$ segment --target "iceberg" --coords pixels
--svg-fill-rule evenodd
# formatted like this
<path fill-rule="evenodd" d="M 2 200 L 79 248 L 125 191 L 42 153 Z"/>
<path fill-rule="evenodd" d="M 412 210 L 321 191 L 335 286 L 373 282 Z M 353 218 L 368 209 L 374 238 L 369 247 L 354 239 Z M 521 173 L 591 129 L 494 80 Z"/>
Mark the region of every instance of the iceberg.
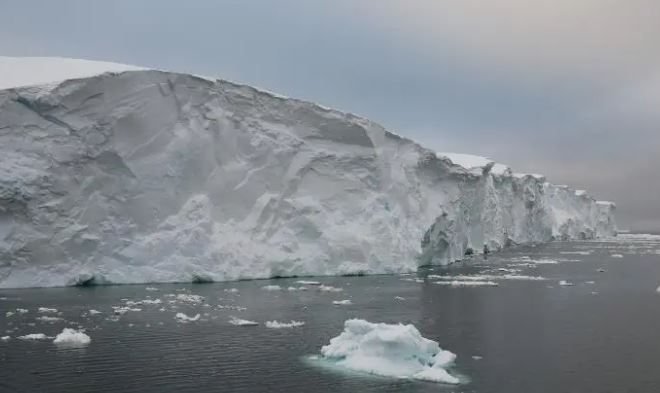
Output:
<path fill-rule="evenodd" d="M 424 338 L 416 328 L 412 325 L 377 323 L 372 323 L 359 319 L 351 319 L 344 322 L 344 330 L 340 335 L 331 339 L 329 344 L 321 348 L 321 353 L 324 359 L 334 362 L 338 366 L 352 370 L 389 377 L 417 379 L 452 384 L 460 383 L 459 379 L 448 372 L 447 368 L 452 365 L 457 356 L 453 353 L 440 348 L 437 342 Z"/>
<path fill-rule="evenodd" d="M 547 182 L 542 175 L 514 174 L 509 167 L 481 157 L 452 153 L 436 153 L 365 118 L 224 80 L 144 68 L 73 59 L 0 57 L 0 78 L 0 288 L 105 284 L 110 283 L 202 282 L 246 279 L 415 272 L 419 266 L 448 264 L 487 246 L 492 252 L 510 245 L 615 235 L 614 203 L 597 201 L 585 192 Z"/>
<path fill-rule="evenodd" d="M 87 346 L 91 342 L 91 338 L 81 330 L 77 330 L 70 328 L 64 328 L 62 332 L 57 335 L 53 341 L 53 343 L 59 346 L 64 347 L 70 347 L 74 348 Z"/>

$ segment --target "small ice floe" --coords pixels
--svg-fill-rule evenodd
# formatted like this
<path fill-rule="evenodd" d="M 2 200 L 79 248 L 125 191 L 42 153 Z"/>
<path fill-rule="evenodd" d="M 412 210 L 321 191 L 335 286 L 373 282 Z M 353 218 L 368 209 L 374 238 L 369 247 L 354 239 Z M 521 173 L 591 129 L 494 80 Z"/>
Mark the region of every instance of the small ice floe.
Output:
<path fill-rule="evenodd" d="M 474 355 L 472 357 L 473 360 L 482 360 L 483 358 L 482 356 Z"/>
<path fill-rule="evenodd" d="M 56 322 L 63 321 L 63 318 L 58 317 L 44 316 L 40 316 L 35 319 L 43 322 L 52 323 Z"/>
<path fill-rule="evenodd" d="M 334 305 L 352 305 L 352 301 L 349 299 L 345 299 L 343 300 L 336 300 L 331 303 Z"/>
<path fill-rule="evenodd" d="M 559 264 L 559 261 L 551 259 L 545 259 L 545 258 L 543 259 L 533 260 L 530 262 L 536 265 L 545 265 L 550 264 L 554 265 L 555 264 Z"/>
<path fill-rule="evenodd" d="M 242 319 L 232 316 L 229 321 L 230 324 L 238 326 L 257 326 L 259 322 L 248 320 Z"/>
<path fill-rule="evenodd" d="M 295 287 L 293 286 L 289 286 L 287 289 L 287 291 L 306 291 L 308 288 L 304 286 Z"/>
<path fill-rule="evenodd" d="M 139 312 L 143 310 L 140 308 L 136 308 L 121 306 L 112 306 L 113 310 L 116 315 L 122 315 L 128 312 Z"/>
<path fill-rule="evenodd" d="M 585 281 L 584 284 L 588 285 L 592 285 L 595 284 L 595 281 Z"/>
<path fill-rule="evenodd" d="M 342 292 L 343 290 L 343 288 L 331 286 L 321 285 L 319 285 L 318 288 L 319 291 L 324 292 Z"/>
<path fill-rule="evenodd" d="M 19 336 L 18 335 L 17 339 L 24 340 L 44 340 L 48 338 L 49 337 L 42 333 L 32 333 L 34 334 L 30 334 Z"/>
<path fill-rule="evenodd" d="M 178 323 L 179 322 L 185 323 L 190 322 L 197 321 L 200 319 L 201 315 L 198 313 L 191 317 L 183 313 L 178 313 L 174 316 Z"/>
<path fill-rule="evenodd" d="M 584 251 L 560 251 L 560 254 L 569 255 L 591 255 L 593 252 L 593 250 L 586 250 Z"/>
<path fill-rule="evenodd" d="M 657 293 L 660 293 L 660 285 L 656 290 Z"/>
<path fill-rule="evenodd" d="M 21 308 L 17 308 L 16 311 L 17 312 L 21 314 L 24 314 L 29 312 L 29 310 Z"/>
<path fill-rule="evenodd" d="M 58 310 L 54 308 L 40 307 L 38 309 L 39 314 L 40 313 L 57 313 L 58 311 Z"/>
<path fill-rule="evenodd" d="M 267 321 L 265 324 L 267 328 L 279 329 L 286 328 L 290 328 L 299 327 L 305 325 L 305 322 L 293 320 L 289 322 Z"/>
<path fill-rule="evenodd" d="M 613 258 L 621 258 L 625 257 L 621 254 L 611 254 L 613 255 L 609 255 Z"/>
<path fill-rule="evenodd" d="M 446 369 L 455 362 L 456 355 L 440 348 L 437 342 L 422 337 L 419 331 L 413 325 L 374 323 L 359 319 L 350 319 L 345 322 L 343 332 L 338 336 L 331 339 L 329 344 L 321 348 L 322 359 L 330 361 L 338 366 L 355 371 L 368 373 L 395 378 L 406 378 L 452 384 L 459 384 L 459 379 L 450 374 Z"/>
<path fill-rule="evenodd" d="M 607 271 L 603 268 L 598 268 L 597 271 L 598 272 L 602 273 Z"/>
<path fill-rule="evenodd" d="M 10 317 L 14 315 L 15 313 L 11 311 L 8 311 L 5 313 L 6 317 Z"/>
<path fill-rule="evenodd" d="M 145 290 L 150 291 L 159 291 L 159 289 L 154 287 L 146 287 Z"/>
<path fill-rule="evenodd" d="M 236 288 L 230 288 L 228 289 L 224 289 L 224 292 L 231 293 L 237 293 L 240 291 Z"/>
<path fill-rule="evenodd" d="M 5 342 L 10 340 L 12 338 L 9 336 L 2 336 L 1 338 L 0 336 L 0 341 L 4 341 Z"/>
<path fill-rule="evenodd" d="M 68 347 L 72 348 L 83 347 L 89 345 L 92 339 L 82 330 L 77 330 L 70 328 L 64 328 L 62 332 L 57 335 L 53 341 L 53 343 L 61 347 Z"/>
<path fill-rule="evenodd" d="M 472 280 L 464 281 L 454 280 L 452 281 L 437 281 L 433 282 L 434 284 L 451 286 L 452 287 L 496 287 L 500 285 L 493 281 L 482 281 Z"/>
<path fill-rule="evenodd" d="M 429 278 L 442 280 L 455 281 L 481 281 L 504 280 L 538 281 L 542 281 L 547 279 L 545 277 L 513 274 L 495 275 L 491 275 L 483 274 L 481 275 L 443 275 L 445 276 L 437 275 L 429 275 Z"/>
<path fill-rule="evenodd" d="M 262 290 L 271 291 L 279 291 L 283 289 L 278 285 L 267 285 L 261 287 Z"/>
<path fill-rule="evenodd" d="M 186 303 L 193 304 L 197 304 L 202 303 L 205 299 L 203 296 L 191 294 L 177 294 L 175 297 L 176 301 Z"/>
<path fill-rule="evenodd" d="M 398 301 L 404 301 L 407 300 L 403 297 L 399 296 L 395 296 L 394 299 Z"/>
<path fill-rule="evenodd" d="M 95 315 L 103 313 L 94 309 L 90 309 L 89 312 L 90 315 Z"/>
<path fill-rule="evenodd" d="M 575 285 L 573 283 L 566 280 L 560 280 L 558 284 L 558 285 L 563 286 L 571 286 Z"/>
<path fill-rule="evenodd" d="M 299 281 L 296 281 L 297 284 L 306 285 L 321 285 L 321 283 L 317 281 L 297 280 Z"/>
<path fill-rule="evenodd" d="M 146 299 L 141 301 L 141 304 L 148 305 L 157 305 L 162 303 L 161 299 Z"/>

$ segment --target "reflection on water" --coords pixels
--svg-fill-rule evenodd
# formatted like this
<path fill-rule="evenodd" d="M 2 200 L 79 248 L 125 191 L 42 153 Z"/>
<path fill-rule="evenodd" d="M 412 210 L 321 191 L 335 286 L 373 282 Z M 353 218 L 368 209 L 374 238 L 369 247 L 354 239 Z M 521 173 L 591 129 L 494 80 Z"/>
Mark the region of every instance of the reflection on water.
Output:
<path fill-rule="evenodd" d="M 329 392 L 458 391 L 454 386 L 370 376 L 318 366 L 319 359 L 309 359 L 342 330 L 346 318 L 361 318 L 374 322 L 413 323 L 423 335 L 458 355 L 455 372 L 470 379 L 460 390 L 470 392 L 660 392 L 660 340 L 656 339 L 660 318 L 660 297 L 655 290 L 660 284 L 660 239 L 636 236 L 604 242 L 556 243 L 535 247 L 525 247 L 474 259 L 447 268 L 425 269 L 417 275 L 313 278 L 325 286 L 343 290 L 321 290 L 319 285 L 297 283 L 300 278 L 211 284 L 144 285 L 16 290 L 0 290 L 0 336 L 11 337 L 0 342 L 0 392 L 87 391 L 161 392 L 165 391 L 216 392 L 302 391 Z M 59 348 L 50 339 L 27 341 L 15 337 L 34 333 L 56 336 L 65 327 L 84 329 L 93 341 L 85 348 Z M 442 285 L 436 283 L 450 280 L 439 276 L 451 275 L 451 281 L 466 282 L 486 277 L 498 286 Z M 267 322 L 305 322 L 302 326 L 267 328 Z M 257 322 L 257 326 L 231 325 L 232 318 Z M 540 277 L 544 280 L 519 279 L 514 276 Z M 575 285 L 559 286 L 560 279 Z M 58 311 L 39 312 L 40 307 Z"/>

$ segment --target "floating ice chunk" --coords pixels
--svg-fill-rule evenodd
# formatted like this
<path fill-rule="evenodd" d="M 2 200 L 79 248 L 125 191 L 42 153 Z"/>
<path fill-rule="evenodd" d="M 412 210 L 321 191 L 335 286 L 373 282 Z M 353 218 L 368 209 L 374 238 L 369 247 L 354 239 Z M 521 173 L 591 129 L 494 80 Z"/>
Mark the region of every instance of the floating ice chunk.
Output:
<path fill-rule="evenodd" d="M 59 317 L 43 316 L 39 316 L 41 317 L 37 317 L 36 319 L 43 322 L 54 323 L 54 322 L 63 321 L 63 319 Z"/>
<path fill-rule="evenodd" d="M 468 287 L 472 286 L 477 287 L 484 286 L 495 287 L 500 285 L 493 281 L 478 281 L 474 280 L 464 281 L 455 280 L 453 281 L 437 281 L 433 284 L 445 285 L 455 287 Z"/>
<path fill-rule="evenodd" d="M 43 340 L 48 338 L 45 334 L 41 333 L 32 333 L 34 334 L 29 334 L 16 337 L 21 340 Z"/>
<path fill-rule="evenodd" d="M 150 291 L 159 291 L 159 289 L 155 287 L 146 287 L 145 290 Z"/>
<path fill-rule="evenodd" d="M 90 315 L 95 315 L 103 313 L 94 309 L 90 309 L 89 312 Z"/>
<path fill-rule="evenodd" d="M 229 321 L 230 324 L 238 326 L 257 326 L 259 322 L 248 320 L 242 319 L 232 316 Z"/>
<path fill-rule="evenodd" d="M 203 296 L 191 294 L 177 294 L 176 297 L 175 297 L 177 301 L 187 303 L 195 304 L 202 303 L 205 299 Z"/>
<path fill-rule="evenodd" d="M 335 305 L 352 305 L 352 301 L 349 299 L 346 299 L 342 300 L 336 300 L 332 302 L 334 306 Z"/>
<path fill-rule="evenodd" d="M 590 285 L 596 284 L 595 283 L 595 281 L 585 281 L 585 284 Z"/>
<path fill-rule="evenodd" d="M 560 254 L 571 255 L 591 255 L 593 252 L 593 250 L 587 250 L 585 251 L 560 251 Z"/>
<path fill-rule="evenodd" d="M 224 292 L 231 293 L 237 293 L 240 291 L 236 288 L 230 288 L 228 289 L 224 289 Z"/>
<path fill-rule="evenodd" d="M 457 356 L 452 353 L 441 349 L 437 342 L 422 337 L 420 333 L 413 325 L 374 323 L 359 319 L 350 319 L 345 322 L 343 332 L 338 336 L 331 339 L 329 344 L 321 348 L 322 357 L 335 363 L 336 365 L 357 371 L 370 373 L 388 377 L 416 379 L 453 384 L 459 383 L 458 379 L 447 372 L 446 368 L 452 364 Z"/>
<path fill-rule="evenodd" d="M 1 338 L 0 336 L 0 341 L 5 341 L 5 342 L 10 340 L 12 338 L 9 336 L 2 336 Z"/>
<path fill-rule="evenodd" d="M 5 313 L 6 317 L 10 317 L 14 315 L 15 313 L 11 311 L 8 311 Z"/>
<path fill-rule="evenodd" d="M 22 314 L 30 312 L 26 309 L 21 308 L 17 308 L 16 311 L 17 312 Z"/>
<path fill-rule="evenodd" d="M 321 285 L 321 283 L 317 281 L 310 281 L 304 280 L 300 280 L 295 282 L 298 284 L 305 285 Z"/>
<path fill-rule="evenodd" d="M 571 282 L 564 280 L 560 280 L 559 283 L 560 286 L 572 286 L 575 285 Z"/>
<path fill-rule="evenodd" d="M 623 255 L 621 254 L 612 254 L 611 257 L 614 258 L 623 258 Z"/>
<path fill-rule="evenodd" d="M 279 285 L 266 285 L 261 288 L 262 290 L 271 291 L 278 291 L 282 289 Z"/>
<path fill-rule="evenodd" d="M 607 271 L 603 268 L 599 268 L 598 267 L 597 272 L 601 272 L 602 273 Z"/>
<path fill-rule="evenodd" d="M 38 309 L 39 314 L 40 313 L 57 313 L 58 311 L 58 310 L 54 308 L 40 307 Z"/>
<path fill-rule="evenodd" d="M 137 308 L 118 306 L 112 306 L 113 309 L 115 314 L 120 315 L 122 315 L 129 311 L 132 312 L 139 312 L 143 310 L 141 308 Z"/>
<path fill-rule="evenodd" d="M 197 321 L 200 319 L 201 315 L 198 313 L 191 317 L 183 313 L 178 313 L 175 315 L 175 319 L 179 322 L 186 322 Z"/>
<path fill-rule="evenodd" d="M 155 305 L 160 304 L 163 302 L 159 299 L 144 299 L 146 300 L 142 300 L 141 303 L 147 305 Z"/>
<path fill-rule="evenodd" d="M 518 280 L 541 281 L 546 280 L 546 278 L 541 276 L 518 275 L 514 274 L 506 274 L 502 275 L 446 275 L 442 276 L 436 275 L 429 275 L 428 277 L 433 279 L 446 280 L 469 281 L 477 281 L 500 280 Z"/>
<path fill-rule="evenodd" d="M 323 285 L 319 285 L 321 286 L 318 286 L 318 289 L 323 292 L 339 292 L 343 291 L 343 288 L 330 286 Z"/>
<path fill-rule="evenodd" d="M 82 347 L 87 345 L 91 342 L 91 338 L 81 330 L 77 330 L 70 328 L 64 328 L 62 332 L 55 337 L 53 343 L 60 346 L 73 347 Z"/>
<path fill-rule="evenodd" d="M 293 321 L 287 322 L 289 323 L 274 321 L 267 321 L 265 325 L 268 328 L 280 329 L 283 328 L 290 328 L 302 326 L 306 323 L 304 322 L 291 320 Z"/>
<path fill-rule="evenodd" d="M 473 354 L 472 359 L 477 360 L 482 360 L 483 358 L 482 356 L 474 355 Z"/>
<path fill-rule="evenodd" d="M 289 291 L 304 291 L 308 289 L 307 287 L 303 286 L 295 287 L 291 286 L 286 289 Z"/>
<path fill-rule="evenodd" d="M 404 301 L 407 300 L 403 297 L 399 296 L 395 296 L 394 299 L 398 301 Z"/>
<path fill-rule="evenodd" d="M 660 285 L 656 290 L 657 293 L 660 293 Z"/>

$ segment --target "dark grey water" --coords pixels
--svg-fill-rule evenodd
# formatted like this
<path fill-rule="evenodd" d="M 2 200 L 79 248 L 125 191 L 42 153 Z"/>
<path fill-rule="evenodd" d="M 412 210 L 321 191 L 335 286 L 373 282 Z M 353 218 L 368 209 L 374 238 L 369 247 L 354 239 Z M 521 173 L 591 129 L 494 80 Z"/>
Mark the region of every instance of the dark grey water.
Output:
<path fill-rule="evenodd" d="M 480 257 L 451 267 L 426 270 L 414 276 L 388 276 L 317 278 L 325 284 L 343 288 L 342 292 L 322 292 L 310 286 L 308 291 L 266 291 L 264 285 L 297 286 L 295 279 L 188 285 L 152 285 L 16 290 L 0 290 L 0 336 L 10 335 L 10 341 L 0 341 L 0 392 L 278 392 L 525 392 L 660 392 L 660 295 L 655 291 L 660 283 L 660 238 L 623 237 L 613 242 L 556 243 L 535 247 L 520 248 L 492 256 L 486 264 Z M 341 332 L 344 320 L 355 317 L 375 322 L 412 323 L 426 336 L 458 355 L 455 372 L 470 378 L 468 383 L 458 386 L 382 378 L 318 367 L 305 359 Z M 497 268 L 520 269 L 513 274 L 542 275 L 547 281 L 497 280 L 499 287 L 455 287 L 435 284 L 428 274 L 474 274 Z M 85 349 L 59 349 L 49 340 L 29 342 L 15 337 L 40 332 L 53 337 L 66 326 L 85 328 L 93 341 Z M 126 300 L 160 299 L 162 303 L 131 306 L 142 309 L 115 316 L 112 307 L 126 305 Z M 306 322 L 301 328 L 269 329 L 263 323 L 269 320 Z M 183 324 L 175 320 L 175 313 L 202 314 L 198 321 Z M 231 315 L 261 323 L 255 327 L 229 325 Z M 202 303 L 190 304 L 171 296 L 180 294 L 203 295 Z M 532 264 L 523 258 L 562 260 L 557 264 Z M 351 299 L 354 305 L 334 306 L 332 300 Z M 63 319 L 51 322 L 36 319 L 43 314 Z M 38 307 L 56 308 L 59 313 L 38 313 Z M 559 280 L 569 280 L 574 286 L 559 286 Z M 101 314 L 90 315 L 89 309 L 99 310 Z M 502 270 L 485 274 L 509 274 Z M 238 294 L 224 291 L 236 287 Z"/>

